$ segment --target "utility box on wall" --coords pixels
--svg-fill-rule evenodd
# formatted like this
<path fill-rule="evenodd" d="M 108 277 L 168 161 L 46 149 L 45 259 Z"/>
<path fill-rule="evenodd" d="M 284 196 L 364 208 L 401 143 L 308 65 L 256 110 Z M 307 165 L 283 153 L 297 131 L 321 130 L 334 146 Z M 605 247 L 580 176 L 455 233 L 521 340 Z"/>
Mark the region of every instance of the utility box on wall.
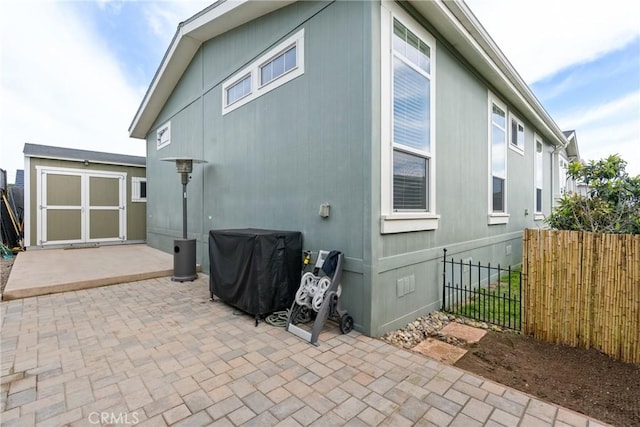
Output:
<path fill-rule="evenodd" d="M 209 236 L 210 278 L 210 292 L 225 302 L 258 318 L 290 307 L 299 286 L 302 266 L 302 232 L 250 229 L 237 229 L 235 230 L 211 230 Z"/>

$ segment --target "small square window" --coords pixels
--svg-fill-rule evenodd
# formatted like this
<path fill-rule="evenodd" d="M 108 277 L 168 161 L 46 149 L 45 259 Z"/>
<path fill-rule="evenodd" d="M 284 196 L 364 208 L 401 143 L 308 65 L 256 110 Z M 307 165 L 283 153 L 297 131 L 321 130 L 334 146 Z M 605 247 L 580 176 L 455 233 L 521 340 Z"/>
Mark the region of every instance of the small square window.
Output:
<path fill-rule="evenodd" d="M 171 143 L 171 124 L 172 123 L 168 122 L 156 130 L 156 145 L 157 151 L 165 147 Z"/>
<path fill-rule="evenodd" d="M 131 202 L 146 202 L 147 198 L 147 192 L 146 177 L 132 177 L 131 186 Z"/>
<path fill-rule="evenodd" d="M 519 150 L 524 152 L 524 127 L 519 121 L 514 118 L 511 119 L 510 141 L 511 147 Z"/>

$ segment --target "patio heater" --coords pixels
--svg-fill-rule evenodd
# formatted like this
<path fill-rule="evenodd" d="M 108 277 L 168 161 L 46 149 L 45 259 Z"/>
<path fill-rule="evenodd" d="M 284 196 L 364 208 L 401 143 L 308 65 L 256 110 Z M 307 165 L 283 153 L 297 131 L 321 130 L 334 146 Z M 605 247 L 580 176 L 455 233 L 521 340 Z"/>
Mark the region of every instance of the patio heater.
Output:
<path fill-rule="evenodd" d="M 197 278 L 196 267 L 196 239 L 187 239 L 187 185 L 190 179 L 189 174 L 192 172 L 194 163 L 206 163 L 206 160 L 200 160 L 184 157 L 173 157 L 161 159 L 163 161 L 175 162 L 177 171 L 181 176 L 182 189 L 183 221 L 183 234 L 182 239 L 174 239 L 174 270 L 172 280 L 181 282 L 188 281 L 192 281 Z"/>

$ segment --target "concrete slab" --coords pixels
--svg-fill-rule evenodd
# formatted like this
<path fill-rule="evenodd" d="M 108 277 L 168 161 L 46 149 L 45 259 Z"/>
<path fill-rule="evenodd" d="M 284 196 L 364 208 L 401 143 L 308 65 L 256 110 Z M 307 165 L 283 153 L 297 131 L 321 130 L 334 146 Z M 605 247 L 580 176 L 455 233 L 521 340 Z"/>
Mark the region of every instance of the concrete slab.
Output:
<path fill-rule="evenodd" d="M 15 259 L 2 299 L 9 300 L 116 284 L 169 276 L 173 275 L 173 256 L 143 244 L 133 244 L 131 245 L 120 245 L 62 249 L 47 249 L 22 252 Z"/>
<path fill-rule="evenodd" d="M 486 330 L 469 326 L 467 325 L 456 322 L 451 322 L 442 328 L 441 332 L 449 336 L 453 336 L 459 340 L 468 343 L 477 343 L 480 339 L 486 335 Z"/>
<path fill-rule="evenodd" d="M 453 365 L 467 352 L 466 350 L 433 338 L 428 338 L 413 347 L 413 350 L 417 352 L 446 364 Z"/>

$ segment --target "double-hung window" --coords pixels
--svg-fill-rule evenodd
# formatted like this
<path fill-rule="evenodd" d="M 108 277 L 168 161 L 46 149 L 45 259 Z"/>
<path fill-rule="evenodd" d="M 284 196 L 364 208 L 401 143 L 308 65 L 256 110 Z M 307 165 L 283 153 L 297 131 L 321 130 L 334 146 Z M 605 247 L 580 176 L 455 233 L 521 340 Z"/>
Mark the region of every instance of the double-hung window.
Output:
<path fill-rule="evenodd" d="M 535 189 L 534 187 L 535 195 L 535 209 L 536 219 L 540 219 L 543 213 L 543 147 L 543 143 L 536 135 L 535 142 Z"/>
<path fill-rule="evenodd" d="M 430 48 L 414 34 L 395 18 L 393 28 L 393 201 L 393 211 L 429 211 L 428 184 L 430 153 L 430 96 Z"/>
<path fill-rule="evenodd" d="M 434 80 L 435 40 L 428 32 L 394 4 L 383 2 L 382 11 L 382 20 L 384 39 L 382 49 L 383 55 L 381 75 L 383 80 L 382 121 L 382 175 L 383 179 L 382 200 L 382 233 L 389 233 L 433 229 L 437 228 L 434 191 L 435 149 Z"/>
<path fill-rule="evenodd" d="M 509 147 L 513 150 L 520 153 L 520 154 L 524 154 L 524 133 L 525 135 L 524 125 L 516 117 L 511 114 L 510 122 L 510 126 Z"/>
<path fill-rule="evenodd" d="M 489 114 L 490 120 L 489 133 L 490 171 L 489 224 L 503 224 L 508 221 L 506 192 L 507 188 L 507 111 L 506 106 L 490 95 L 489 100 L 490 111 Z"/>

